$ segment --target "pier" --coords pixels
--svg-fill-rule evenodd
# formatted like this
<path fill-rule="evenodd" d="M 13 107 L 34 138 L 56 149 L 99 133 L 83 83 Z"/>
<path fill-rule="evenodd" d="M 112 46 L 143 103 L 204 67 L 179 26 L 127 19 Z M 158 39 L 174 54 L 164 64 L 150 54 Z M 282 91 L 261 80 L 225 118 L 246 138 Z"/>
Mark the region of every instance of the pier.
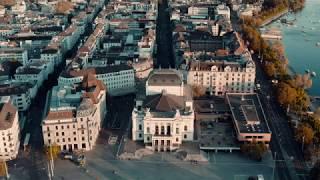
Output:
<path fill-rule="evenodd" d="M 282 40 L 282 35 L 280 30 L 274 29 L 267 29 L 261 28 L 263 29 L 260 29 L 261 36 L 263 39 L 270 40 Z"/>
<path fill-rule="evenodd" d="M 281 12 L 277 15 L 271 17 L 265 20 L 264 21 L 260 26 L 260 27 L 264 27 L 264 26 L 268 25 L 274 21 L 275 21 L 283 16 L 289 12 L 289 10 L 287 9 Z"/>

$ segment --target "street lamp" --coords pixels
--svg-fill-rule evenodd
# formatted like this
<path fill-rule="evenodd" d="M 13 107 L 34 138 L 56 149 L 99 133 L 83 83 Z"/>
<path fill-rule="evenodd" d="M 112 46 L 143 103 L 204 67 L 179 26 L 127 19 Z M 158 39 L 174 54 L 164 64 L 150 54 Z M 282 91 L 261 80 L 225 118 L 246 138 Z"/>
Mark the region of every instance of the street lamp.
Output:
<path fill-rule="evenodd" d="M 277 153 L 275 150 L 274 157 L 274 164 L 273 169 L 272 180 L 274 180 L 275 176 L 275 172 L 277 157 L 276 158 Z"/>

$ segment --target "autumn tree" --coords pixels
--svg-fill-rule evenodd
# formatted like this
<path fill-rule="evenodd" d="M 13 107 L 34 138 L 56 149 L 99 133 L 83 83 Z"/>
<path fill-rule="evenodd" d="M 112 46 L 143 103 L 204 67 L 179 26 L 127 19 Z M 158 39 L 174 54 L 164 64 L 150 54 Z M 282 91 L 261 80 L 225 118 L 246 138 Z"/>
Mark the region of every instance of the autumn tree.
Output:
<path fill-rule="evenodd" d="M 264 65 L 264 70 L 266 73 L 268 77 L 274 77 L 276 74 L 276 69 L 273 63 L 268 63 Z"/>
<path fill-rule="evenodd" d="M 314 136 L 314 132 L 312 128 L 311 128 L 309 124 L 304 123 L 299 125 L 296 131 L 296 140 L 303 144 L 308 145 L 312 143 L 313 141 Z"/>
<path fill-rule="evenodd" d="M 197 85 L 193 85 L 192 88 L 193 97 L 200 97 L 204 95 L 205 95 L 206 91 L 206 88 L 202 86 Z"/>
<path fill-rule="evenodd" d="M 61 151 L 60 146 L 55 144 L 54 145 L 46 146 L 45 145 L 44 150 L 48 159 L 52 159 L 50 158 L 56 159 L 59 155 Z"/>
<path fill-rule="evenodd" d="M 14 0 L 0 0 L 0 5 L 3 6 L 8 7 L 9 6 L 10 7 L 15 5 L 16 3 L 16 1 Z"/>
<path fill-rule="evenodd" d="M 55 7 L 56 13 L 61 14 L 68 14 L 73 8 L 73 3 L 68 1 L 59 1 L 56 5 Z"/>
<path fill-rule="evenodd" d="M 281 82 L 278 87 L 277 92 L 277 98 L 279 103 L 284 106 L 287 106 L 295 103 L 296 97 L 297 96 L 295 88 L 291 87 L 289 84 L 282 82 Z"/>
<path fill-rule="evenodd" d="M 293 81 L 293 85 L 298 88 L 301 88 L 306 89 L 311 88 L 312 84 L 312 79 L 310 78 L 310 74 L 306 74 L 302 75 L 301 74 L 297 74 L 292 81 Z"/>
<path fill-rule="evenodd" d="M 267 149 L 266 145 L 263 143 L 258 143 L 254 140 L 251 142 L 242 144 L 240 147 L 241 152 L 248 156 L 249 157 L 253 159 L 258 161 L 262 160 L 263 155 L 266 153 Z"/>
<path fill-rule="evenodd" d="M 296 91 L 296 95 L 295 104 L 292 106 L 294 107 L 296 111 L 300 112 L 306 110 L 310 104 L 310 98 L 304 89 L 300 88 L 297 88 Z"/>

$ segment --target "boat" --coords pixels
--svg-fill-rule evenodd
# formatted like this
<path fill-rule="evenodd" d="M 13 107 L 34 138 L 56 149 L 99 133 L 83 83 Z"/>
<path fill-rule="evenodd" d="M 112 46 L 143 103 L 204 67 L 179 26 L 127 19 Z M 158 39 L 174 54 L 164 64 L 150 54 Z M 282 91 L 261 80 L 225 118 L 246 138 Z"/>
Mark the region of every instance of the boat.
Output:
<path fill-rule="evenodd" d="M 316 76 L 316 72 L 313 71 L 311 74 L 312 77 L 315 77 Z"/>
<path fill-rule="evenodd" d="M 306 73 L 310 73 L 310 70 L 308 69 L 305 70 Z"/>
<path fill-rule="evenodd" d="M 320 42 L 318 42 L 317 41 L 316 46 L 320 46 Z"/>

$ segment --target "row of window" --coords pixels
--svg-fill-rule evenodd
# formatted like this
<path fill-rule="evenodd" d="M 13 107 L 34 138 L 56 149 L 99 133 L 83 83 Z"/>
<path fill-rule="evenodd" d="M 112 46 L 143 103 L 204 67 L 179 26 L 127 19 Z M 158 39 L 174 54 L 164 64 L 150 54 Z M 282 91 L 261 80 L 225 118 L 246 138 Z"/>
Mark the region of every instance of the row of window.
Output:
<path fill-rule="evenodd" d="M 66 142 L 66 139 L 67 139 L 68 143 L 69 141 L 70 143 L 72 138 L 63 138 L 60 139 L 58 138 L 55 140 L 57 144 L 58 143 L 62 142 L 62 143 Z M 86 139 L 83 135 L 81 138 L 81 141 L 86 141 Z M 52 140 L 50 139 L 48 139 L 48 143 L 51 144 L 52 142 Z M 73 141 L 76 142 L 77 140 L 76 136 L 75 138 L 74 136 Z M 92 135 L 91 137 L 90 135 L 89 140 L 92 141 L 93 137 L 92 139 Z"/>
<path fill-rule="evenodd" d="M 166 126 L 161 126 L 161 132 L 160 134 L 163 135 L 165 134 L 165 127 Z M 166 134 L 168 135 L 172 134 L 170 133 L 171 131 L 171 126 L 167 126 L 167 132 Z M 159 126 L 156 125 L 155 128 L 155 134 L 159 134 L 159 130 Z M 142 131 L 142 124 L 139 124 L 138 126 L 138 130 Z M 150 131 L 150 127 L 147 127 L 146 129 L 146 133 L 148 133 L 149 135 Z M 184 127 L 184 131 L 188 131 L 188 126 L 185 125 Z M 176 134 L 177 134 L 181 133 L 179 132 L 179 128 L 176 128 Z"/>
<path fill-rule="evenodd" d="M 85 131 L 83 130 L 81 130 L 81 134 L 84 135 L 85 133 Z M 65 132 L 61 132 L 61 136 L 64 136 L 65 134 Z M 76 131 L 73 131 L 73 135 L 76 135 L 77 134 Z M 89 134 L 91 135 L 92 134 L 92 130 L 89 130 Z M 49 133 L 47 133 L 47 136 L 49 137 L 52 135 Z M 54 133 L 57 135 L 55 136 L 59 136 L 59 132 Z"/>

